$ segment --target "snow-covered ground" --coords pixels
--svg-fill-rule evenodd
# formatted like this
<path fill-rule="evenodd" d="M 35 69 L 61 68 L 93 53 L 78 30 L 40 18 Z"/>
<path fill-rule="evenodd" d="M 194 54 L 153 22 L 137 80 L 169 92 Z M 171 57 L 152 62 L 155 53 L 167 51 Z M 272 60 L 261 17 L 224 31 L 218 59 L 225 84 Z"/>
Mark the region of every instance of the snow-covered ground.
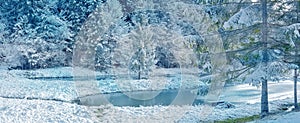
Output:
<path fill-rule="evenodd" d="M 73 82 L 67 81 L 59 81 L 61 80 L 54 81 L 40 80 L 36 80 L 28 79 L 24 77 L 27 74 L 32 74 L 27 71 L 23 71 L 23 73 L 21 74 L 22 71 L 14 71 L 0 70 L 0 97 L 14 98 L 32 98 L 47 99 L 51 99 L 62 100 L 67 102 L 71 102 L 71 101 L 76 99 L 77 97 L 75 87 Z M 55 73 L 54 70 L 50 69 L 49 73 Z M 59 68 L 58 71 L 60 71 Z"/>
<path fill-rule="evenodd" d="M 0 123 L 9 123 L 32 122 L 94 122 L 93 117 L 89 111 L 88 107 L 75 104 L 70 103 L 77 98 L 74 84 L 66 81 L 56 81 L 36 80 L 26 79 L 23 75 L 28 74 L 32 74 L 27 71 L 14 71 L 0 70 Z M 60 69 L 55 70 L 49 69 L 46 73 L 52 71 L 52 73 L 57 72 L 59 73 Z"/>
<path fill-rule="evenodd" d="M 258 114 L 260 110 L 259 97 L 260 88 L 247 85 L 241 85 L 230 87 L 226 87 L 222 94 L 220 99 L 231 102 L 236 106 L 233 108 L 225 108 L 221 106 L 211 107 L 202 105 L 194 106 L 189 105 L 177 106 L 176 105 L 166 106 L 132 107 L 119 107 L 110 105 L 94 106 L 82 106 L 72 102 L 77 99 L 76 87 L 73 81 L 65 80 L 58 80 L 52 81 L 47 79 L 43 80 L 38 79 L 34 80 L 25 78 L 26 77 L 61 77 L 72 76 L 72 68 L 58 68 L 52 69 L 30 71 L 14 71 L 0 70 L 0 116 L 1 122 L 184 122 L 195 122 L 219 120 L 248 116 Z M 292 81 L 283 81 L 278 83 L 270 83 L 270 107 L 271 111 L 279 110 L 281 105 L 284 104 L 292 103 Z M 299 113 L 292 113 L 277 118 L 276 120 L 268 119 L 268 121 L 283 122 L 284 118 L 290 118 L 291 122 L 295 120 L 290 117 L 298 118 Z M 210 109 L 213 112 L 210 114 Z"/>
<path fill-rule="evenodd" d="M 187 105 L 181 106 L 163 106 L 141 107 L 117 107 L 109 105 L 105 106 L 92 107 L 91 109 L 97 112 L 96 116 L 101 117 L 99 120 L 101 122 L 141 122 L 145 121 L 150 122 L 159 122 L 163 123 L 168 122 L 178 122 L 182 123 L 191 122 L 198 122 L 209 121 L 224 120 L 230 118 L 237 118 L 255 115 L 258 115 L 260 111 L 260 103 L 250 104 L 245 103 L 235 104 L 235 108 L 224 108 L 220 106 L 214 107 L 211 114 L 208 107 L 202 105 L 194 106 Z M 280 110 L 282 104 L 287 104 L 292 102 L 292 99 L 286 99 L 284 100 L 278 100 L 270 102 L 270 106 L 271 112 L 274 112 Z M 204 114 L 208 112 L 210 114 Z"/>
<path fill-rule="evenodd" d="M 226 87 L 225 88 L 222 95 L 221 95 L 220 99 L 223 100 L 231 102 L 238 102 L 236 103 L 243 102 L 249 103 L 251 104 L 260 102 L 260 96 L 261 88 L 256 86 L 251 86 L 247 84 L 243 84 L 239 85 Z M 270 82 L 268 83 L 269 93 L 268 98 L 269 96 L 269 101 L 273 101 L 282 99 L 291 98 L 293 95 L 293 82 L 290 80 L 282 80 L 279 82 Z M 298 84 L 298 89 L 300 88 L 300 84 Z"/>
<path fill-rule="evenodd" d="M 90 114 L 88 107 L 75 104 L 66 103 L 57 101 L 35 100 L 18 99 L 14 99 L 0 98 L 0 122 L 3 123 L 35 123 L 54 122 L 58 122 L 63 123 L 68 122 L 72 123 L 76 122 L 85 123 L 92 123 L 94 122 L 93 117 L 91 112 Z"/>
<path fill-rule="evenodd" d="M 277 115 L 273 115 L 260 120 L 257 120 L 250 123 L 299 123 L 300 121 L 300 112 L 290 112 L 292 113 Z"/>

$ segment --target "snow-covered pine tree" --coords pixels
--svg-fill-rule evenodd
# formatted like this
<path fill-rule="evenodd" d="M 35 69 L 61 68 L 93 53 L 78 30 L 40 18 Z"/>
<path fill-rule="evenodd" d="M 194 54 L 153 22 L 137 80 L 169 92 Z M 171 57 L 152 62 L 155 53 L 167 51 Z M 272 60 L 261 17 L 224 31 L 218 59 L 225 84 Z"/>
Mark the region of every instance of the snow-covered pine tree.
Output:
<path fill-rule="evenodd" d="M 228 73 L 234 72 L 230 77 L 237 78 L 241 77 L 246 78 L 244 82 L 249 82 L 255 85 L 260 84 L 264 79 L 267 80 L 278 80 L 285 75 L 289 65 L 284 62 L 283 57 L 289 54 L 287 54 L 286 50 L 291 49 L 293 42 L 289 41 L 286 37 L 285 30 L 287 26 L 293 24 L 295 19 L 295 10 L 296 6 L 292 6 L 293 2 L 292 0 L 285 0 L 283 1 L 276 1 L 268 2 L 265 7 L 268 11 L 268 23 L 267 21 L 268 29 L 268 42 L 261 41 L 262 37 L 260 36 L 263 28 L 260 28 L 262 25 L 263 16 L 254 16 L 255 13 L 261 12 L 260 6 L 256 4 L 250 4 L 250 6 L 240 10 L 241 11 L 234 15 L 225 22 L 223 27 L 225 28 L 223 33 L 225 38 L 225 45 L 226 51 L 230 60 L 236 62 L 230 62 L 234 65 L 240 67 L 233 67 L 231 72 Z M 260 60 L 261 62 L 266 55 L 268 58 L 268 63 L 262 66 Z M 267 50 L 263 50 L 266 43 L 268 43 Z M 262 108 L 265 113 L 268 110 L 266 110 Z M 232 37 L 227 37 L 226 35 L 230 36 Z"/>
<path fill-rule="evenodd" d="M 96 7 L 99 2 L 94 0 L 88 1 L 80 0 L 82 1 L 68 0 L 61 1 L 55 0 L 51 1 L 43 0 L 15 0 L 13 1 L 3 1 L 0 11 L 1 21 L 4 26 L 2 26 L 6 32 L 3 32 L 1 43 L 5 44 L 10 44 L 16 47 L 18 53 L 26 62 L 21 65 L 16 66 L 12 65 L 11 68 L 19 68 L 24 69 L 37 68 L 41 68 L 70 65 L 72 59 L 72 55 L 74 42 L 74 38 L 87 17 Z M 10 54 L 6 54 L 8 57 Z"/>

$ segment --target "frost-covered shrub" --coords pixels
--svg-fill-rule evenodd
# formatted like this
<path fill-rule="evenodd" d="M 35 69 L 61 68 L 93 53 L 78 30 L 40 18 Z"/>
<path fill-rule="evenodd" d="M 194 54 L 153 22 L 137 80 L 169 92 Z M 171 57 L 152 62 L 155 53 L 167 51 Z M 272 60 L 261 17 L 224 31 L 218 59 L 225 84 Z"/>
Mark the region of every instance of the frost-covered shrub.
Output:
<path fill-rule="evenodd" d="M 21 69 L 27 66 L 28 64 L 27 60 L 26 59 L 19 50 L 21 46 L 19 45 L 4 44 L 0 44 L 0 66 L 2 66 L 8 69 L 9 68 L 21 68 Z"/>
<path fill-rule="evenodd" d="M 218 102 L 216 108 L 222 109 L 235 108 L 235 105 L 229 102 Z"/>
<path fill-rule="evenodd" d="M 63 46 L 60 46 L 54 43 L 49 43 L 42 39 L 30 39 L 18 38 L 18 40 L 27 40 L 25 41 L 21 41 L 25 43 L 23 43 L 16 41 L 12 43 L 1 44 L 0 58 L 0 62 L 1 66 L 5 66 L 10 69 L 29 69 L 44 68 L 60 66 L 65 66 L 69 64 L 66 56 L 67 54 L 61 50 Z"/>
<path fill-rule="evenodd" d="M 112 55 L 111 57 L 114 47 L 115 49 L 116 41 L 114 40 L 111 39 L 107 40 L 103 40 L 98 43 L 96 47 L 95 60 L 95 69 L 99 71 L 103 71 L 107 69 L 108 68 L 110 68 L 112 64 L 111 61 L 111 59 Z"/>
<path fill-rule="evenodd" d="M 200 85 L 199 88 L 199 89 L 197 93 L 197 95 L 203 96 L 207 95 L 209 90 L 209 86 L 205 84 L 204 85 Z"/>
<path fill-rule="evenodd" d="M 179 66 L 180 66 L 178 62 L 176 62 L 175 56 L 165 47 L 156 47 L 155 54 L 155 58 L 157 61 L 156 65 L 163 68 L 179 68 Z"/>
<path fill-rule="evenodd" d="M 240 10 L 239 12 L 229 18 L 227 22 L 224 23 L 223 28 L 226 29 L 232 30 L 235 29 L 240 29 L 260 23 L 262 18 L 261 16 L 256 16 L 258 12 L 259 14 L 261 10 L 259 5 L 257 4 L 253 4 L 255 5 L 252 5 Z"/>
<path fill-rule="evenodd" d="M 144 70 L 148 69 L 150 66 L 146 67 L 146 64 L 150 64 L 165 68 L 172 68 L 180 66 L 178 59 L 175 58 L 175 52 L 179 51 L 180 48 L 187 47 L 192 48 L 196 51 L 205 50 L 204 48 L 201 49 L 199 48 L 202 43 L 203 46 L 203 40 L 194 28 L 189 23 L 182 21 L 175 21 L 171 22 L 170 16 L 167 12 L 159 10 L 146 10 L 148 9 L 125 14 L 121 17 L 120 17 L 118 21 L 109 27 L 103 38 L 109 42 L 109 40 L 115 40 L 114 46 L 107 46 L 101 41 L 97 41 L 96 45 L 91 43 L 91 45 L 95 45 L 96 49 L 96 69 L 100 68 L 103 70 L 109 66 L 114 66 L 122 65 L 118 62 L 124 61 L 121 56 L 113 55 L 116 61 L 111 63 L 112 57 L 106 53 L 114 52 L 118 52 L 118 48 L 122 48 L 121 53 L 127 57 L 131 59 L 124 60 L 133 64 L 128 65 L 130 70 L 137 71 L 141 66 L 145 66 Z M 174 47 L 170 45 L 173 40 L 181 40 L 181 43 L 185 42 L 184 46 L 177 49 L 177 51 L 174 51 Z M 170 30 L 174 30 L 173 33 L 177 33 L 182 36 L 177 36 L 173 35 L 173 38 L 167 38 L 172 34 L 169 32 L 164 32 L 161 30 L 166 29 Z M 101 26 L 100 26 L 92 31 L 99 33 L 100 29 L 103 30 Z M 99 25 L 106 22 L 99 21 L 91 25 Z M 129 45 L 134 45 L 135 48 L 128 48 Z M 185 54 L 176 54 L 178 58 L 178 56 L 187 55 Z M 147 60 L 140 59 L 144 55 Z M 162 28 L 164 29 L 147 29 L 150 28 L 154 28 Z M 131 53 L 126 55 L 124 54 L 130 52 Z M 132 54 L 131 50 L 135 50 Z M 92 42 L 98 39 L 95 38 Z M 164 33 L 157 33 L 161 31 Z M 107 16 L 104 14 L 105 18 Z"/>

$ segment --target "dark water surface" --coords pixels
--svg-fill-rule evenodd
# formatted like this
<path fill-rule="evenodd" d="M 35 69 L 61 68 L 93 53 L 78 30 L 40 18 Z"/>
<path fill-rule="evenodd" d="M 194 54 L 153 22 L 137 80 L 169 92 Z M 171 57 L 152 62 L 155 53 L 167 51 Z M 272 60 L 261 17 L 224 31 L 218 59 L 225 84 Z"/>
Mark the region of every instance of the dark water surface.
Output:
<path fill-rule="evenodd" d="M 196 94 L 190 92 L 194 89 L 162 89 L 164 90 L 144 91 L 135 91 L 123 93 L 124 92 L 117 92 L 101 94 L 96 94 L 88 96 L 83 97 L 79 97 L 80 102 L 78 102 L 82 105 L 96 106 L 108 104 L 111 104 L 115 106 L 135 106 L 133 107 L 142 106 L 164 105 L 195 105 L 202 104 L 203 100 L 196 99 Z M 56 81 L 60 80 L 67 81 L 75 81 L 73 80 L 80 81 L 88 80 L 91 78 L 83 77 L 75 77 L 77 78 L 71 77 L 36 77 L 32 78 L 29 79 L 33 79 L 51 81 Z M 135 97 L 149 97 L 149 95 L 156 95 L 152 98 L 148 99 L 138 99 L 132 98 L 127 95 L 131 95 Z M 109 78 L 113 78 L 113 76 L 98 76 L 97 75 L 96 80 L 103 80 Z"/>

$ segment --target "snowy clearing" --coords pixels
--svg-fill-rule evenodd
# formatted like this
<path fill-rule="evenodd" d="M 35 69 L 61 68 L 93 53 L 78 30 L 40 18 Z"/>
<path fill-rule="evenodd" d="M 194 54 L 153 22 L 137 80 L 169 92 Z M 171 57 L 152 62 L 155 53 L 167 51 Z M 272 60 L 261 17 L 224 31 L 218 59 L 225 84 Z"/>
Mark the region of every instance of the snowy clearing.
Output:
<path fill-rule="evenodd" d="M 83 106 L 71 102 L 77 99 L 76 88 L 73 81 L 61 80 L 50 81 L 52 80 L 27 79 L 24 75 L 36 75 L 47 76 L 42 73 L 47 73 L 49 77 L 57 77 L 71 75 L 70 68 L 59 68 L 55 69 L 30 71 L 13 71 L 1 70 L 0 79 L 1 88 L 0 86 L 1 105 L 0 110 L 1 121 L 6 122 L 90 122 L 184 122 L 194 122 L 209 121 L 222 120 L 230 118 L 235 118 L 249 116 L 259 114 L 260 109 L 260 105 L 259 101 L 260 97 L 259 93 L 261 89 L 246 84 L 226 87 L 221 95 L 220 100 L 230 102 L 234 104 L 235 108 L 225 108 L 221 106 L 211 107 L 200 105 L 193 106 L 187 105 L 177 106 L 179 105 L 160 106 L 160 105 L 144 107 L 131 107 L 125 106 L 121 107 L 109 105 L 95 106 Z M 276 83 L 270 83 L 270 108 L 271 112 L 280 110 L 282 104 L 288 104 L 293 102 L 292 97 L 292 82 L 287 80 Z M 283 118 L 296 117 L 298 113 L 292 113 Z M 209 114 L 210 110 L 212 110 L 212 114 Z M 278 121 L 282 121 L 279 117 Z M 273 121 L 277 123 L 277 119 Z"/>
<path fill-rule="evenodd" d="M 275 115 L 264 118 L 265 119 L 257 120 L 250 123 L 299 123 L 300 121 L 300 112 L 291 112 L 291 113 L 279 115 Z"/>
<path fill-rule="evenodd" d="M 62 122 L 60 123 L 67 122 L 71 123 L 73 122 L 88 123 L 92 123 L 94 122 L 93 118 L 90 113 L 88 107 L 84 106 L 56 101 L 33 100 L 19 99 L 14 99 L 0 98 L 0 118 L 2 123 L 14 123 L 29 122 L 33 123 L 50 122 Z"/>

